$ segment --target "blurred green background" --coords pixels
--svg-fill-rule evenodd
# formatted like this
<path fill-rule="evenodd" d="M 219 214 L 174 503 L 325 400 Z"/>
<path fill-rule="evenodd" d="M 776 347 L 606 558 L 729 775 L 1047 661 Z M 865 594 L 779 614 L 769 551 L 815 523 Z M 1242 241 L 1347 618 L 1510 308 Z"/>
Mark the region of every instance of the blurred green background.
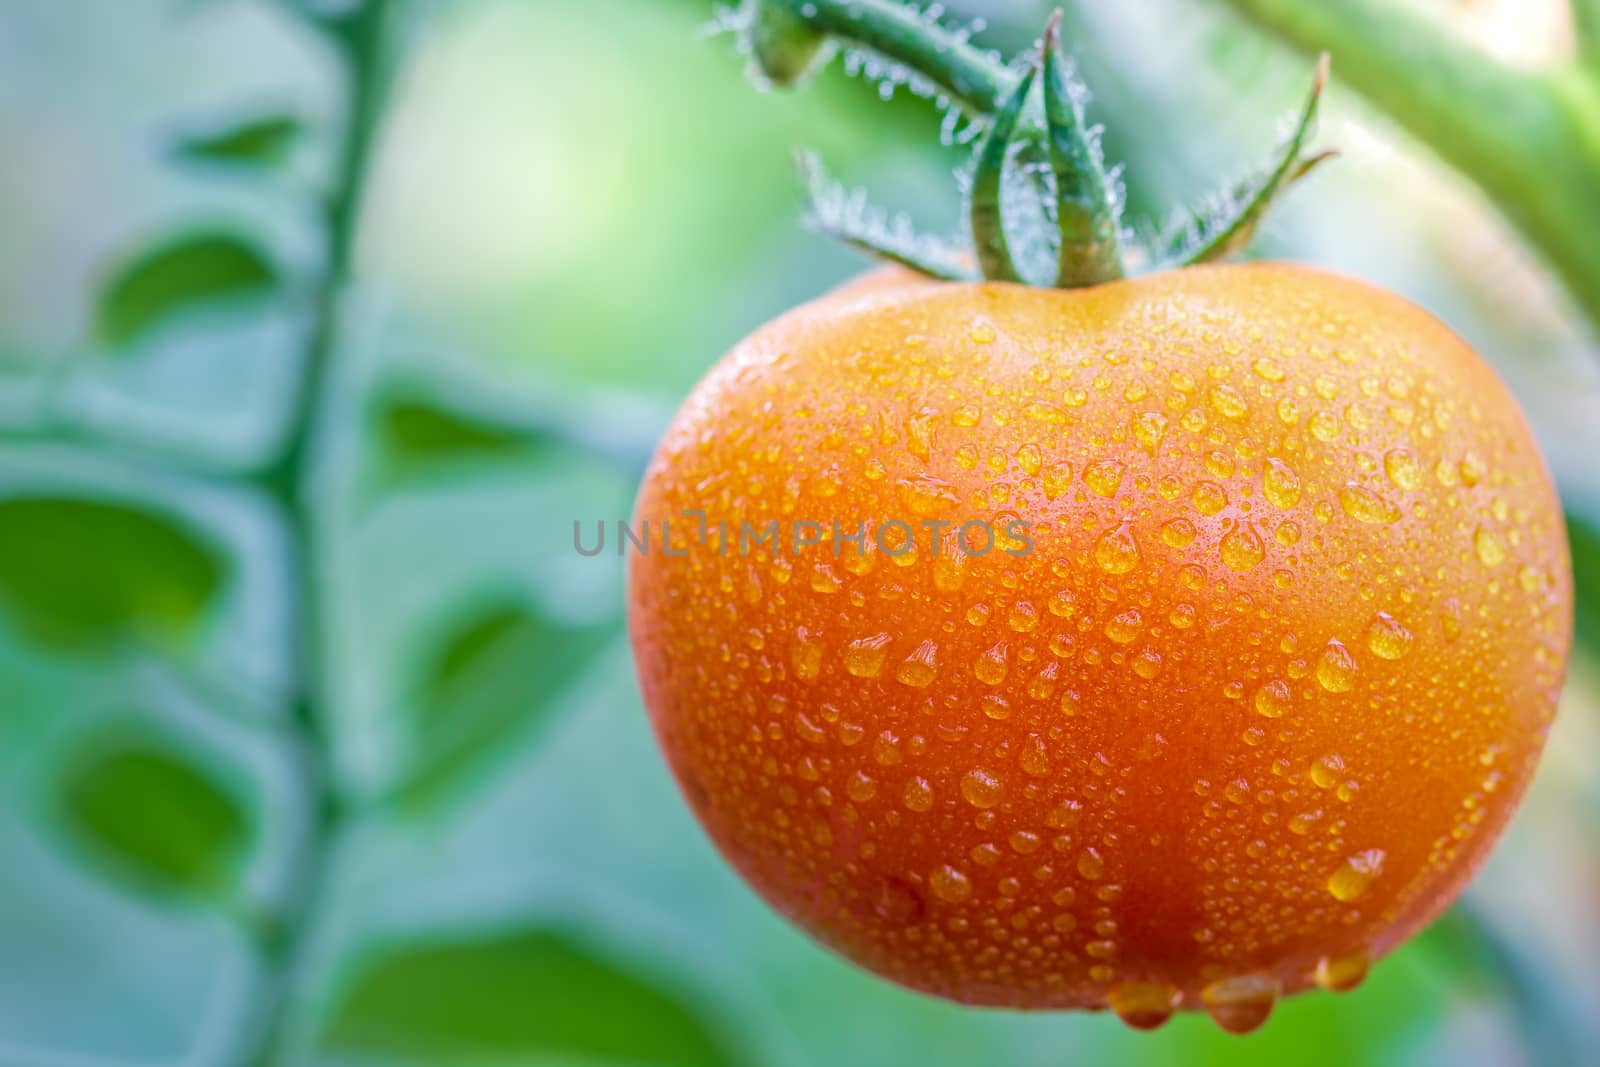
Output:
<path fill-rule="evenodd" d="M 958 222 L 937 113 L 904 94 L 889 102 L 835 66 L 806 92 L 758 94 L 702 0 L 391 0 L 380 53 L 393 59 L 392 92 L 371 115 L 370 183 L 359 213 L 348 195 L 352 63 L 375 61 L 336 3 L 278 0 L 3 0 L 0 15 L 0 1067 L 132 1064 L 748 1065 L 850 1067 L 1107 1064 L 1576 1064 L 1592 1062 L 1600 1014 L 1600 673 L 1580 654 L 1536 787 L 1464 906 L 1383 964 L 1357 993 L 1293 997 L 1256 1036 L 1232 1039 L 1198 1016 L 1140 1036 L 1106 1016 L 1023 1016 L 963 1009 L 898 990 L 836 960 L 771 914 L 717 858 L 680 801 L 647 731 L 621 627 L 621 561 L 574 555 L 571 521 L 623 517 L 657 432 L 709 364 L 755 325 L 862 269 L 859 260 L 800 227 L 789 151 L 800 144 L 936 230 Z M 1345 153 L 1276 213 L 1257 251 L 1341 268 L 1407 295 L 1450 321 L 1501 370 L 1534 420 L 1573 516 L 1600 514 L 1600 344 L 1555 282 L 1477 192 L 1335 81 L 1319 138 Z M 1139 216 L 1201 193 L 1271 147 L 1274 120 L 1302 94 L 1309 65 L 1209 2 L 1141 0 L 1076 5 L 1069 34 Z M 1544 64 L 1571 46 L 1562 0 L 1418 0 L 1417 5 L 1515 66 Z M 277 459 L 308 351 L 326 368 L 304 465 L 286 470 Z M 1038 35 L 1044 4 L 964 2 L 951 15 L 987 19 L 986 42 L 1010 51 Z M 1596 580 L 1581 542 L 1580 582 Z"/>

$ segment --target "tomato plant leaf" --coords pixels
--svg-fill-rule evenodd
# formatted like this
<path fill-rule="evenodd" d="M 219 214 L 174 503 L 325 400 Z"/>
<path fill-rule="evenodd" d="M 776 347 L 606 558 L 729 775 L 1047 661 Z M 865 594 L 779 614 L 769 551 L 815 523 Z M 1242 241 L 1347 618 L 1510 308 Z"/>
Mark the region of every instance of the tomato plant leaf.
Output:
<path fill-rule="evenodd" d="M 530 606 L 518 603 L 494 606 L 469 619 L 451 632 L 419 679 L 413 728 L 414 750 L 423 757 L 399 793 L 403 803 L 427 807 L 452 790 L 490 758 L 513 732 L 538 725 L 557 697 L 587 668 L 614 633 L 608 626 L 569 627 L 551 621 Z"/>
<path fill-rule="evenodd" d="M 1007 238 L 1001 203 L 1006 160 L 1018 119 L 1028 99 L 1037 70 L 1031 67 L 1025 70 L 975 150 L 971 192 L 969 199 L 969 225 L 972 232 L 976 255 L 985 278 L 993 280 L 1018 281 L 1022 280 Z"/>
<path fill-rule="evenodd" d="M 299 119 L 291 115 L 267 115 L 250 119 L 207 133 L 181 139 L 175 146 L 176 153 L 183 159 L 262 167 L 283 165 L 306 129 Z"/>
<path fill-rule="evenodd" d="M 1113 280 L 1124 275 L 1120 247 L 1121 210 L 1125 200 L 1120 177 L 1106 167 L 1100 141 L 1087 122 L 1083 107 L 1089 95 L 1061 50 L 1059 39 L 1060 13 L 1048 21 L 1041 43 L 1040 59 L 1049 161 L 1055 180 L 1058 266 L 1056 286 L 1075 286 Z"/>
<path fill-rule="evenodd" d="M 1584 1007 L 1560 981 L 1488 911 L 1480 906 L 1470 891 L 1418 938 L 1421 951 L 1435 953 L 1444 968 L 1462 984 L 1470 982 L 1500 993 L 1513 1012 L 1535 1064 L 1554 1064 L 1571 1062 L 1562 1050 L 1578 1047 L 1590 1029 Z"/>
<path fill-rule="evenodd" d="M 22 495 L 0 500 L 0 607 L 34 640 L 69 651 L 90 651 L 128 639 L 171 641 L 191 633 L 226 579 L 229 565 L 218 549 L 179 521 L 130 503 L 47 495 Z"/>
<path fill-rule="evenodd" d="M 430 465 L 460 460 L 470 461 L 535 455 L 554 446 L 551 436 L 536 426 L 524 426 L 474 413 L 461 412 L 419 399 L 396 397 L 381 405 L 376 416 L 376 435 L 391 470 L 411 474 Z"/>
<path fill-rule="evenodd" d="M 102 341 L 115 347 L 131 347 L 172 318 L 195 307 L 216 302 L 260 298 L 279 288 L 278 270 L 255 245 L 238 234 L 220 231 L 187 233 L 136 256 L 113 271 L 101 293 L 97 314 L 97 332 Z"/>
<path fill-rule="evenodd" d="M 1592 655 L 1600 655 L 1600 529 L 1586 519 L 1569 512 L 1566 517 L 1569 542 L 1572 560 L 1576 619 L 1576 641 Z"/>
<path fill-rule="evenodd" d="M 60 808 L 71 831 L 92 853 L 125 876 L 151 888 L 217 898 L 227 896 L 249 851 L 252 835 L 251 820 L 234 794 L 177 745 L 165 742 L 145 728 L 136 733 L 129 727 L 94 738 L 70 759 L 60 779 Z"/>
<path fill-rule="evenodd" d="M 572 462 L 592 458 L 633 472 L 647 463 L 661 432 L 661 419 L 651 404 L 632 398 L 610 395 L 600 402 L 571 397 L 556 411 L 546 402 L 530 402 L 502 391 L 490 396 L 468 390 L 423 382 L 388 389 L 369 407 L 368 432 L 379 459 L 373 472 L 379 483 L 410 479 L 467 466 L 495 463 L 548 464 L 559 462 L 564 469 Z"/>
<path fill-rule="evenodd" d="M 937 278 L 952 281 L 974 280 L 974 273 L 953 244 L 917 233 L 906 215 L 893 214 L 869 204 L 863 191 L 850 189 L 830 178 L 817 154 L 802 151 L 795 156 L 795 168 L 807 202 L 805 221 L 811 229 L 847 244 L 865 254 Z"/>
<path fill-rule="evenodd" d="M 561 934 L 541 929 L 385 948 L 361 962 L 339 998 L 322 1033 L 322 1043 L 336 1053 L 375 1059 L 436 1064 L 520 1063 L 649 1064 L 659 1067 L 718 1067 L 736 1062 L 723 1042 L 678 995 L 613 965 Z"/>
<path fill-rule="evenodd" d="M 1320 58 L 1309 95 L 1290 133 L 1278 151 L 1275 164 L 1258 175 L 1252 175 L 1192 214 L 1192 223 L 1180 231 L 1177 239 L 1168 242 L 1166 267 L 1181 267 L 1222 260 L 1246 249 L 1273 203 L 1291 186 L 1338 153 L 1329 151 L 1306 155 L 1304 149 L 1314 127 L 1330 72 L 1330 59 L 1326 53 Z"/>

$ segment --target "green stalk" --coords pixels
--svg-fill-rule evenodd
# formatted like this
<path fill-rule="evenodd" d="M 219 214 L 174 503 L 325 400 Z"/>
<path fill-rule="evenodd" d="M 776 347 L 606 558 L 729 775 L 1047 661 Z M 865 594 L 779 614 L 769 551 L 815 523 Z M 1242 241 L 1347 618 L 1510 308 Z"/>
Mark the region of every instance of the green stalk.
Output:
<path fill-rule="evenodd" d="M 264 1002 L 259 1047 L 251 1062 L 260 1067 L 271 1067 L 280 1060 L 295 982 L 329 883 L 331 853 L 347 817 L 334 782 L 326 652 L 327 610 L 320 593 L 326 584 L 321 569 L 322 532 L 316 497 L 315 449 L 340 337 L 340 320 L 351 278 L 358 224 L 386 96 L 388 34 L 393 0 L 368 0 L 343 18 L 319 24 L 342 55 L 347 80 L 347 127 L 332 185 L 323 206 L 326 269 L 320 285 L 302 371 L 279 456 L 262 479 L 278 504 L 289 532 L 294 570 L 299 685 L 293 711 L 314 817 L 298 863 L 296 898 L 264 947 L 272 973 L 270 998 Z"/>
<path fill-rule="evenodd" d="M 1235 11 L 1304 52 L 1331 52 L 1341 80 L 1353 87 L 1451 165 L 1475 182 L 1551 264 L 1580 306 L 1598 327 L 1600 324 L 1600 205 L 1600 93 L 1592 66 L 1545 72 L 1513 70 L 1455 36 L 1446 28 L 1389 0 L 1225 0 Z M 1572 0 L 1585 56 L 1594 57 L 1600 33 L 1600 1 Z"/>
<path fill-rule="evenodd" d="M 1577 55 L 1580 63 L 1589 67 L 1600 68 L 1600 0 L 1570 0 L 1570 4 L 1577 43 Z"/>
<path fill-rule="evenodd" d="M 791 85 L 805 76 L 826 53 L 832 40 L 862 48 L 901 64 L 925 78 L 968 115 L 983 116 L 997 111 L 1017 79 L 990 55 L 894 0 L 750 0 L 745 10 L 753 61 L 763 75 L 779 85 Z"/>

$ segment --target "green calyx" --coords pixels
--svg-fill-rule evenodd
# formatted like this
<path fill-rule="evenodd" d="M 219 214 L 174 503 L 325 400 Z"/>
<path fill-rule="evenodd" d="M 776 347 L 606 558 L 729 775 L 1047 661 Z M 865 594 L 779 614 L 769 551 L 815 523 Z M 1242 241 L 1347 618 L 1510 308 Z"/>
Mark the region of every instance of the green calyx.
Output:
<path fill-rule="evenodd" d="M 904 84 L 965 116 L 980 127 L 968 170 L 967 207 L 970 249 L 917 235 L 906 221 L 870 207 L 863 197 L 830 180 L 813 154 L 802 154 L 798 165 L 809 199 L 810 225 L 869 254 L 938 278 L 955 281 L 993 280 L 1078 289 L 1124 278 L 1133 266 L 1159 271 L 1219 260 L 1243 250 L 1273 203 L 1293 184 L 1336 153 L 1308 153 L 1307 144 L 1328 77 L 1329 57 L 1322 56 L 1311 90 L 1292 130 L 1269 166 L 1225 190 L 1152 243 L 1143 243 L 1124 226 L 1122 184 L 1104 164 L 1097 131 L 1084 118 L 1088 94 L 1059 45 L 1060 10 L 1049 19 L 1038 52 L 1008 64 L 969 43 L 968 33 L 943 27 L 935 17 L 893 0 L 748 0 L 736 24 L 758 80 L 783 87 L 800 83 L 827 62 L 839 44 L 851 51 L 853 63 L 890 86 Z"/>

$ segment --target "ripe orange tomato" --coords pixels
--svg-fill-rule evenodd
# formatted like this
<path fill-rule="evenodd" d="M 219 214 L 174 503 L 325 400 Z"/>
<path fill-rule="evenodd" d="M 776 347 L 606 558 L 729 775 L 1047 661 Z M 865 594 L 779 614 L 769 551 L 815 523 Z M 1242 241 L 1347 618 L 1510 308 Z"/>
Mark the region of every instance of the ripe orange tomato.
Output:
<path fill-rule="evenodd" d="M 898 983 L 960 1002 L 1028 1009 L 1113 1008 L 1133 1026 L 1156 1026 L 1178 1009 L 1205 1009 L 1230 1031 L 1258 1026 L 1282 992 L 1355 986 L 1369 967 L 1446 907 L 1486 856 L 1523 794 L 1551 722 L 1571 640 L 1572 590 L 1561 508 L 1533 439 L 1507 389 L 1462 340 L 1417 307 L 1363 284 L 1298 266 L 1268 264 L 1188 269 L 1075 292 L 933 281 L 882 272 L 768 324 L 721 362 L 681 411 L 646 476 L 635 517 L 656 539 L 630 566 L 630 625 L 646 704 L 663 749 L 694 810 L 725 856 L 775 908 L 842 955 Z"/>

